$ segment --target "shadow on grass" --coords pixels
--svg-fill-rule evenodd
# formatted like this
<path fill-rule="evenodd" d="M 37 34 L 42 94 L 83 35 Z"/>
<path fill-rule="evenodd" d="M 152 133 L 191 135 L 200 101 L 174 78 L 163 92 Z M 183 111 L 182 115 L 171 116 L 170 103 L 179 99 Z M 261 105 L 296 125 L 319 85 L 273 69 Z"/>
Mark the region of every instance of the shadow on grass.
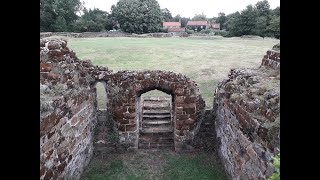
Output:
<path fill-rule="evenodd" d="M 137 180 L 146 179 L 141 176 L 134 174 L 131 170 L 127 168 L 121 160 L 114 160 L 107 166 L 103 166 L 103 164 L 95 164 L 94 166 L 90 167 L 89 171 L 87 171 L 86 175 L 82 178 L 80 179 L 87 180 L 123 180 Z"/>
<path fill-rule="evenodd" d="M 154 180 L 223 180 L 228 179 L 223 168 L 216 158 L 212 153 L 185 153 L 181 154 L 173 152 L 145 152 L 139 153 L 111 154 L 110 153 L 109 158 L 103 160 L 98 158 L 93 159 L 88 168 L 84 173 L 81 179 L 84 180 Z"/>
<path fill-rule="evenodd" d="M 190 157 L 186 154 L 179 157 L 171 157 L 167 165 L 164 169 L 164 173 L 163 177 L 159 178 L 162 180 L 226 180 L 227 178 L 223 170 L 216 162 L 212 161 L 208 161 L 207 157 L 205 156 L 200 156 Z"/>

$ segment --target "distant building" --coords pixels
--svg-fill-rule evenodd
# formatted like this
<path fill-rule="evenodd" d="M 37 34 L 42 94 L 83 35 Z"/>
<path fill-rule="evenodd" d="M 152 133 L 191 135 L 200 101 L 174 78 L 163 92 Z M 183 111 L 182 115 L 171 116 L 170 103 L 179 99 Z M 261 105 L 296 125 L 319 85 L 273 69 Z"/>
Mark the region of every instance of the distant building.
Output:
<path fill-rule="evenodd" d="M 181 28 L 181 22 L 163 22 L 163 27 L 168 29 L 168 32 L 185 32 L 185 28 Z"/>
<path fill-rule="evenodd" d="M 214 30 L 220 30 L 220 23 L 212 23 L 210 27 L 211 28 Z"/>
<path fill-rule="evenodd" d="M 189 29 L 198 30 L 198 31 L 202 29 L 206 29 L 209 28 L 209 25 L 207 21 L 188 21 L 187 24 L 187 28 Z"/>

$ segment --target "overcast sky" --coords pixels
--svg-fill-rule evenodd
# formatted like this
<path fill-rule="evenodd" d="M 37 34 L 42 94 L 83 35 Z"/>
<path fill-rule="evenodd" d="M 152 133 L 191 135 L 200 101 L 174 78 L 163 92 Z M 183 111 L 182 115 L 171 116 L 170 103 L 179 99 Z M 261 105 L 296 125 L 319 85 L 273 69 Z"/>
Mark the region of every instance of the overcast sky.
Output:
<path fill-rule="evenodd" d="M 209 18 L 214 16 L 217 17 L 219 12 L 224 12 L 226 15 L 234 12 L 244 10 L 247 5 L 251 4 L 253 5 L 260 0 L 157 0 L 159 4 L 161 9 L 168 8 L 172 15 L 175 16 L 179 14 L 183 17 L 188 17 L 192 18 L 195 14 L 199 14 L 204 13 Z M 85 2 L 85 7 L 90 8 L 99 8 L 100 10 L 109 11 L 112 4 L 116 4 L 119 0 L 80 0 Z M 280 0 L 268 0 L 271 9 L 273 9 L 280 5 Z"/>

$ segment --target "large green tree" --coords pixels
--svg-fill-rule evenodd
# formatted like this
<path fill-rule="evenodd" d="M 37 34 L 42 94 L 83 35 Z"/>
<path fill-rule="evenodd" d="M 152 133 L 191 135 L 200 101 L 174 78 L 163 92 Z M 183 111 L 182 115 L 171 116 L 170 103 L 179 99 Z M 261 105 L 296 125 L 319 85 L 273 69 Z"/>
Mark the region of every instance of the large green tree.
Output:
<path fill-rule="evenodd" d="M 126 32 L 135 33 L 144 33 L 157 32 L 160 30 L 162 21 L 162 13 L 159 5 L 156 0 L 119 0 L 114 9 L 113 8 L 113 13 L 120 24 L 121 29 Z"/>
<path fill-rule="evenodd" d="M 280 7 L 277 7 L 271 11 L 271 15 L 278 16 L 280 16 Z"/>
<path fill-rule="evenodd" d="M 227 20 L 225 24 L 225 29 L 228 31 L 228 35 L 231 36 L 240 36 L 242 35 L 240 29 L 237 27 L 240 27 L 240 16 L 241 16 L 240 12 L 237 11 L 237 12 L 227 15 Z"/>
<path fill-rule="evenodd" d="M 256 35 L 263 37 L 267 36 L 266 35 L 266 30 L 268 23 L 268 21 L 267 16 L 259 16 L 261 17 L 257 17 L 255 27 L 253 31 L 253 34 Z"/>
<path fill-rule="evenodd" d="M 272 10 L 271 11 L 270 6 L 267 0 L 263 0 L 256 3 L 254 7 L 251 5 L 247 6 L 241 13 L 238 12 L 227 15 L 225 23 L 223 25 L 225 29 L 228 33 L 227 36 L 256 35 L 263 37 L 273 37 L 280 38 L 280 6 Z M 219 19 L 220 15 L 219 17 L 216 19 Z"/>
<path fill-rule="evenodd" d="M 220 23 L 220 28 L 223 29 L 225 28 L 224 25 L 227 20 L 227 18 L 225 14 L 226 13 L 220 12 L 218 15 L 217 19 L 216 17 L 216 22 L 219 23 Z"/>
<path fill-rule="evenodd" d="M 73 26 L 75 21 L 78 17 L 76 13 L 80 11 L 82 6 L 80 0 L 40 0 L 40 31 L 73 31 Z"/>
<path fill-rule="evenodd" d="M 172 21 L 173 18 L 171 12 L 166 8 L 162 9 L 161 8 L 162 16 L 163 16 L 163 20 L 166 22 Z"/>
<path fill-rule="evenodd" d="M 266 31 L 268 35 L 269 36 L 276 37 L 274 38 L 280 39 L 280 16 L 272 16 L 272 18 L 269 25 L 267 26 Z"/>
<path fill-rule="evenodd" d="M 266 0 L 262 0 L 264 1 L 258 1 L 255 6 L 255 7 L 257 10 L 259 16 L 268 16 L 270 13 L 270 6 L 268 1 Z"/>
<path fill-rule="evenodd" d="M 195 14 L 195 16 L 191 19 L 194 21 L 206 21 L 207 19 L 206 15 L 202 13 L 203 14 Z"/>
<path fill-rule="evenodd" d="M 76 22 L 75 26 L 75 30 L 79 32 L 87 32 L 85 31 L 92 32 L 98 32 L 104 30 L 108 30 L 112 29 L 112 23 L 110 19 L 108 17 L 108 13 L 104 11 L 97 9 L 99 8 L 94 8 L 93 10 L 89 9 L 90 10 L 84 9 L 84 13 Z"/>

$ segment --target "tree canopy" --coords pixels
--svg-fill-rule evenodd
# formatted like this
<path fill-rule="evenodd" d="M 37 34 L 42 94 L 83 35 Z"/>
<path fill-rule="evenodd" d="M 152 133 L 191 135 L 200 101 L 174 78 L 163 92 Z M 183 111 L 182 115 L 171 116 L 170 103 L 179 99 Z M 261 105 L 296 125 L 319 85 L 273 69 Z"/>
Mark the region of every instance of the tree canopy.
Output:
<path fill-rule="evenodd" d="M 126 32 L 135 33 L 143 33 L 158 32 L 161 27 L 162 19 L 162 13 L 159 5 L 156 0 L 119 0 L 117 4 L 113 10 L 114 15 L 120 24 L 121 29 Z"/>
<path fill-rule="evenodd" d="M 149 33 L 162 31 L 162 21 L 172 21 L 177 22 L 181 21 L 181 27 L 186 27 L 187 22 L 191 20 L 190 18 L 182 17 L 178 14 L 174 18 L 168 8 L 159 9 L 161 8 L 156 0 L 119 0 L 116 5 L 112 5 L 110 13 L 97 9 L 89 9 L 83 8 L 83 4 L 78 0 L 40 0 L 40 32 L 74 31 L 79 32 L 95 32 L 121 28 L 124 32 L 135 33 Z M 225 30 L 224 36 L 257 35 L 263 37 L 271 37 L 280 38 L 280 7 L 271 10 L 268 0 L 262 0 L 253 5 L 249 5 L 244 9 L 227 15 L 223 12 L 219 12 L 218 17 L 207 18 L 206 14 L 197 14 L 191 19 L 194 21 L 206 21 L 220 23 L 221 30 Z M 83 12 L 78 17 L 79 12 Z"/>
<path fill-rule="evenodd" d="M 219 17 L 217 18 L 217 22 L 220 22 L 222 27 L 228 32 L 228 36 L 254 35 L 257 35 L 263 37 L 271 37 L 280 38 L 280 6 L 272 10 L 271 11 L 270 6 L 267 0 L 259 1 L 253 6 L 249 4 L 245 9 L 240 12 L 233 13 L 228 15 L 224 17 L 219 12 Z M 223 19 L 221 22 L 221 17 Z M 222 21 L 225 20 L 225 22 Z"/>
<path fill-rule="evenodd" d="M 195 16 L 191 19 L 194 21 L 203 21 L 207 20 L 207 19 L 206 15 L 202 13 L 203 14 L 195 14 Z"/>
<path fill-rule="evenodd" d="M 78 20 L 78 17 L 76 13 L 80 11 L 82 6 L 80 0 L 40 0 L 40 31 L 72 31 L 73 29 L 74 23 L 77 18 Z"/>
<path fill-rule="evenodd" d="M 173 18 L 171 12 L 166 8 L 162 9 L 161 8 L 162 16 L 163 16 L 163 20 L 166 22 L 172 21 Z"/>
<path fill-rule="evenodd" d="M 108 18 L 108 13 L 104 11 L 97 9 L 99 8 L 94 8 L 93 10 L 89 9 L 88 11 L 85 7 L 84 12 L 84 14 L 76 21 L 75 26 L 75 31 L 82 32 L 98 32 L 104 30 L 108 30 L 112 29 L 112 23 L 110 18 Z"/>

